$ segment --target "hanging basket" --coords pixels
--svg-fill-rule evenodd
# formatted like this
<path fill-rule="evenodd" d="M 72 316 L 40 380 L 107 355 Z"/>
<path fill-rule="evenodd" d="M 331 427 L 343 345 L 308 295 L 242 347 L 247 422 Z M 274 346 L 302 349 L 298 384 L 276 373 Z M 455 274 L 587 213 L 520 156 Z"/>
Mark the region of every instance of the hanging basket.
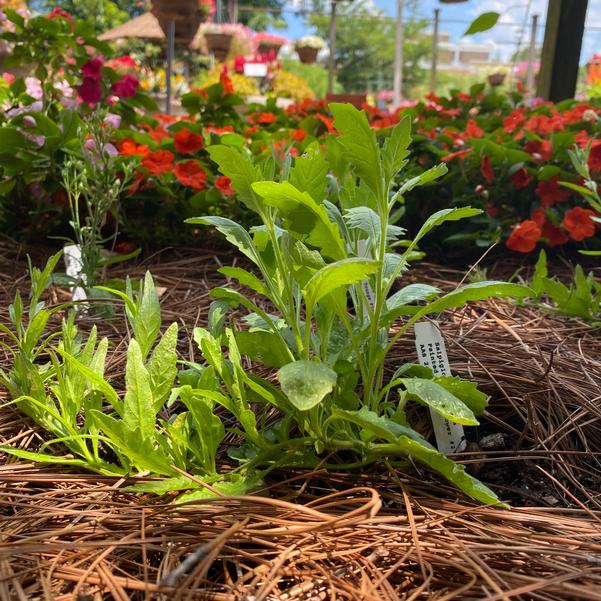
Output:
<path fill-rule="evenodd" d="M 489 84 L 493 87 L 496 87 L 501 86 L 504 82 L 506 78 L 506 74 L 502 73 L 494 73 L 488 76 L 488 80 Z"/>
<path fill-rule="evenodd" d="M 200 25 L 208 18 L 209 14 L 206 6 L 199 4 L 198 0 L 152 0 L 152 10 L 166 36 L 168 35 L 169 22 L 174 20 L 175 26 L 175 42 L 179 44 L 189 44 L 194 38 Z"/>
<path fill-rule="evenodd" d="M 316 62 L 319 50 L 318 48 L 307 46 L 295 48 L 299 57 L 301 63 L 306 64 L 312 64 Z"/>
<path fill-rule="evenodd" d="M 261 41 L 258 47 L 258 53 L 262 55 L 268 55 L 272 49 L 276 58 L 282 46 L 282 44 L 275 43 L 267 41 Z"/>
<path fill-rule="evenodd" d="M 220 32 L 204 32 L 204 37 L 207 49 L 211 53 L 217 61 L 221 62 L 225 61 L 229 52 L 233 38 L 233 34 Z"/>

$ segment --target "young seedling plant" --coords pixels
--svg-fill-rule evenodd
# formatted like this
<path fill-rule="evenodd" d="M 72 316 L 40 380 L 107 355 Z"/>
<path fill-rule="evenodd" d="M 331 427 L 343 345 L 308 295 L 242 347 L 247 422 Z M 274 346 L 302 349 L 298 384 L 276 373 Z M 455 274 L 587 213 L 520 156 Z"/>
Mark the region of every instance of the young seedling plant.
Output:
<path fill-rule="evenodd" d="M 237 419 L 247 444 L 231 453 L 249 467 L 331 464 L 339 468 L 367 464 L 386 458 L 408 458 L 425 464 L 483 503 L 499 503 L 495 494 L 434 447 L 409 425 L 404 408 L 412 401 L 431 408 L 445 418 L 463 425 L 477 425 L 488 398 L 471 383 L 452 377 L 434 377 L 430 370 L 411 364 L 400 365 L 391 377 L 385 377 L 386 359 L 396 342 L 427 316 L 493 296 L 525 297 L 530 290 L 517 284 L 489 281 L 468 284 L 444 295 L 430 284 L 411 283 L 392 293 L 393 286 L 408 270 L 420 239 L 443 222 L 471 217 L 480 211 L 468 207 L 442 210 L 428 218 L 412 241 L 400 241 L 403 231 L 391 222 L 391 214 L 411 189 L 431 183 L 447 171 L 441 164 L 396 186 L 397 176 L 406 163 L 410 141 L 410 118 L 406 117 L 380 142 L 363 113 L 350 105 L 330 104 L 339 136 L 328 139 L 325 153 L 316 142 L 292 163 L 284 164 L 281 182 L 265 181 L 272 167 L 254 163 L 250 156 L 231 146 L 212 146 L 208 151 L 222 173 L 230 178 L 240 200 L 257 214 L 262 224 L 248 231 L 230 219 L 210 215 L 186 220 L 190 224 L 213 226 L 253 264 L 254 270 L 225 266 L 220 272 L 253 291 L 252 298 L 228 286 L 214 289 L 208 329 L 195 329 L 195 337 L 216 381 L 217 389 L 194 391 L 224 405 Z M 277 385 L 244 370 L 243 357 L 277 370 Z M 270 412 L 252 410 L 261 404 L 279 409 L 279 420 L 261 421 Z M 228 316 L 228 310 L 242 306 L 247 312 L 241 323 Z"/>

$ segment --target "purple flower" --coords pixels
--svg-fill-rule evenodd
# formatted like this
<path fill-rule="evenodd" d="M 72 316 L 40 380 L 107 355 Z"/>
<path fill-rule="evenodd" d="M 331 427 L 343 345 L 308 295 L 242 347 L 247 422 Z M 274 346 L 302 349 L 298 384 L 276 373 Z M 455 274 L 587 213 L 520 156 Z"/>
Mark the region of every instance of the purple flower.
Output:
<path fill-rule="evenodd" d="M 37 101 L 32 104 L 17 108 L 13 108 L 6 111 L 6 116 L 10 118 L 15 117 L 21 114 L 31 112 L 38 112 L 42 110 L 42 101 Z"/>
<path fill-rule="evenodd" d="M 117 129 L 120 127 L 121 123 L 121 116 L 116 114 L 108 113 L 106 118 L 105 121 L 105 125 L 113 129 Z"/>

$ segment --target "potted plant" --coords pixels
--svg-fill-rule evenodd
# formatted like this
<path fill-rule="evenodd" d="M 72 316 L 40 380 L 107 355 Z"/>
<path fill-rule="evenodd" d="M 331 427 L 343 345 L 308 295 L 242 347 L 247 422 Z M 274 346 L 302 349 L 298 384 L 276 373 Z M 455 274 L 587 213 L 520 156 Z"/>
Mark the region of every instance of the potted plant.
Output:
<path fill-rule="evenodd" d="M 203 32 L 206 47 L 209 53 L 213 54 L 214 58 L 219 62 L 224 62 L 226 59 L 232 44 L 234 34 L 230 32 L 225 31 L 221 25 L 211 24 Z"/>
<path fill-rule="evenodd" d="M 295 48 L 302 64 L 312 64 L 316 62 L 319 51 L 325 47 L 325 42 L 320 36 L 304 36 L 296 41 Z"/>
<path fill-rule="evenodd" d="M 188 45 L 194 38 L 201 23 L 207 20 L 212 14 L 214 10 L 214 5 L 212 0 L 152 0 L 152 10 L 165 34 L 168 35 L 168 28 L 170 20 L 175 22 L 175 42 Z"/>
<path fill-rule="evenodd" d="M 259 55 L 268 55 L 273 52 L 273 58 L 277 57 L 277 55 L 282 46 L 287 42 L 286 38 L 277 35 L 264 32 L 260 32 L 256 34 L 254 41 Z"/>

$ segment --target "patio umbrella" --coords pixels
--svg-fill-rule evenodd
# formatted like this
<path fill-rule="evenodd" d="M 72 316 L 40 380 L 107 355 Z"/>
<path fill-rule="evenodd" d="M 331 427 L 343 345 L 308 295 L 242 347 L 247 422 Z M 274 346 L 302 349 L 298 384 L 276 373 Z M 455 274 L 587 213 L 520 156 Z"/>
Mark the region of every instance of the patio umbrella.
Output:
<path fill-rule="evenodd" d="M 99 40 L 108 41 L 124 38 L 138 38 L 154 40 L 164 40 L 166 36 L 161 27 L 157 18 L 151 12 L 147 12 L 124 23 L 100 35 Z"/>

